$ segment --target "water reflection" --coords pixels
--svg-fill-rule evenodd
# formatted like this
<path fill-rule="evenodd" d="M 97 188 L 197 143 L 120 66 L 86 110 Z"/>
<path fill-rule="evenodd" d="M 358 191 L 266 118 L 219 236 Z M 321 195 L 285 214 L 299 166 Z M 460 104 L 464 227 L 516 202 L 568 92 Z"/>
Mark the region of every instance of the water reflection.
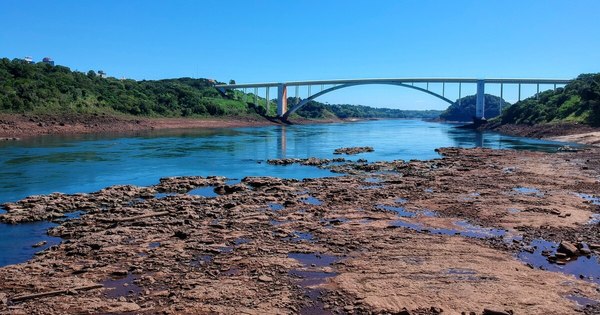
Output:
<path fill-rule="evenodd" d="M 286 126 L 281 126 L 280 129 L 280 135 L 277 139 L 277 147 L 279 148 L 279 152 L 280 152 L 279 158 L 286 158 L 287 156 L 286 152 L 287 150 L 287 143 Z"/>

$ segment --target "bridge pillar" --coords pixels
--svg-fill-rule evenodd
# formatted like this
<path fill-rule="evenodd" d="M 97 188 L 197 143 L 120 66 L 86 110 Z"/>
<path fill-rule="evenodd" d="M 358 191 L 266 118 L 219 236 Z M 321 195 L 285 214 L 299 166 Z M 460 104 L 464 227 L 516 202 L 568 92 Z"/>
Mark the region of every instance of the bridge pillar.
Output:
<path fill-rule="evenodd" d="M 283 116 L 287 111 L 287 86 L 284 84 L 279 84 L 278 86 L 277 107 L 277 116 L 279 117 L 283 117 Z"/>
<path fill-rule="evenodd" d="M 475 117 L 477 119 L 486 119 L 484 118 L 485 106 L 485 81 L 483 80 L 478 80 L 477 83 L 476 110 Z"/>

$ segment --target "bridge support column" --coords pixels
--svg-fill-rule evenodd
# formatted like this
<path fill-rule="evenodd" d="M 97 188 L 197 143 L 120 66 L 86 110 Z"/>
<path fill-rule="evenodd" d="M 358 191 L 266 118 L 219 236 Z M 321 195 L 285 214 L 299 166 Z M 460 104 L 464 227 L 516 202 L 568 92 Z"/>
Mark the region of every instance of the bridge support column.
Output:
<path fill-rule="evenodd" d="M 287 110 L 287 86 L 283 84 L 279 84 L 278 87 L 277 109 L 277 115 L 278 117 L 282 117 Z"/>
<path fill-rule="evenodd" d="M 477 119 L 486 119 L 484 118 L 485 106 L 485 81 L 483 80 L 478 80 L 477 83 L 476 110 L 475 117 Z"/>

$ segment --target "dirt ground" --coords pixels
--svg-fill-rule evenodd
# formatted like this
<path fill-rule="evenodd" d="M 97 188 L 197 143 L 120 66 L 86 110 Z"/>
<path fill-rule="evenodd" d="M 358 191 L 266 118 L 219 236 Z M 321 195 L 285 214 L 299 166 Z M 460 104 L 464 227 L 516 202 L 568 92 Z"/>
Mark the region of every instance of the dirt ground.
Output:
<path fill-rule="evenodd" d="M 599 148 L 589 148 L 578 152 L 548 153 L 505 150 L 440 148 L 441 158 L 428 161 L 358 163 L 315 159 L 267 161 L 284 167 L 291 162 L 327 168 L 344 176 L 297 181 L 266 177 L 249 177 L 234 182 L 220 177 L 166 178 L 153 187 L 115 186 L 90 194 L 34 196 L 4 206 L 8 213 L 0 216 L 0 221 L 14 223 L 53 219 L 61 224 L 49 232 L 66 240 L 44 251 L 25 263 L 0 268 L 0 314 L 112 313 L 151 314 L 569 314 L 595 314 L 599 310 L 594 301 L 598 301 L 600 233 L 597 221 L 592 221 L 600 211 L 597 198 L 600 192 Z M 85 211 L 79 218 L 63 221 L 63 214 L 78 210 Z"/>

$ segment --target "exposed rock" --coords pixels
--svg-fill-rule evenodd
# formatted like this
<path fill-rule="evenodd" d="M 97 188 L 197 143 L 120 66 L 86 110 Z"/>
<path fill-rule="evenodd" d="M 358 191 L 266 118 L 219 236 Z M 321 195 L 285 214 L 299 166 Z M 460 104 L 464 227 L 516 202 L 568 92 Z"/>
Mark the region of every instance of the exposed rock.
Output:
<path fill-rule="evenodd" d="M 259 281 L 264 282 L 272 282 L 273 280 L 274 279 L 270 277 L 265 275 L 260 275 L 258 278 Z"/>
<path fill-rule="evenodd" d="M 351 155 L 368 152 L 372 152 L 374 151 L 373 147 L 347 147 L 343 148 L 339 148 L 334 150 L 334 154 L 344 154 Z"/>
<path fill-rule="evenodd" d="M 579 253 L 579 251 L 577 247 L 573 244 L 567 241 L 562 241 L 559 245 L 557 252 L 563 253 L 567 255 L 568 256 L 577 256 Z"/>
<path fill-rule="evenodd" d="M 41 241 L 31 246 L 34 248 L 38 248 L 43 246 L 47 244 L 47 241 Z"/>

